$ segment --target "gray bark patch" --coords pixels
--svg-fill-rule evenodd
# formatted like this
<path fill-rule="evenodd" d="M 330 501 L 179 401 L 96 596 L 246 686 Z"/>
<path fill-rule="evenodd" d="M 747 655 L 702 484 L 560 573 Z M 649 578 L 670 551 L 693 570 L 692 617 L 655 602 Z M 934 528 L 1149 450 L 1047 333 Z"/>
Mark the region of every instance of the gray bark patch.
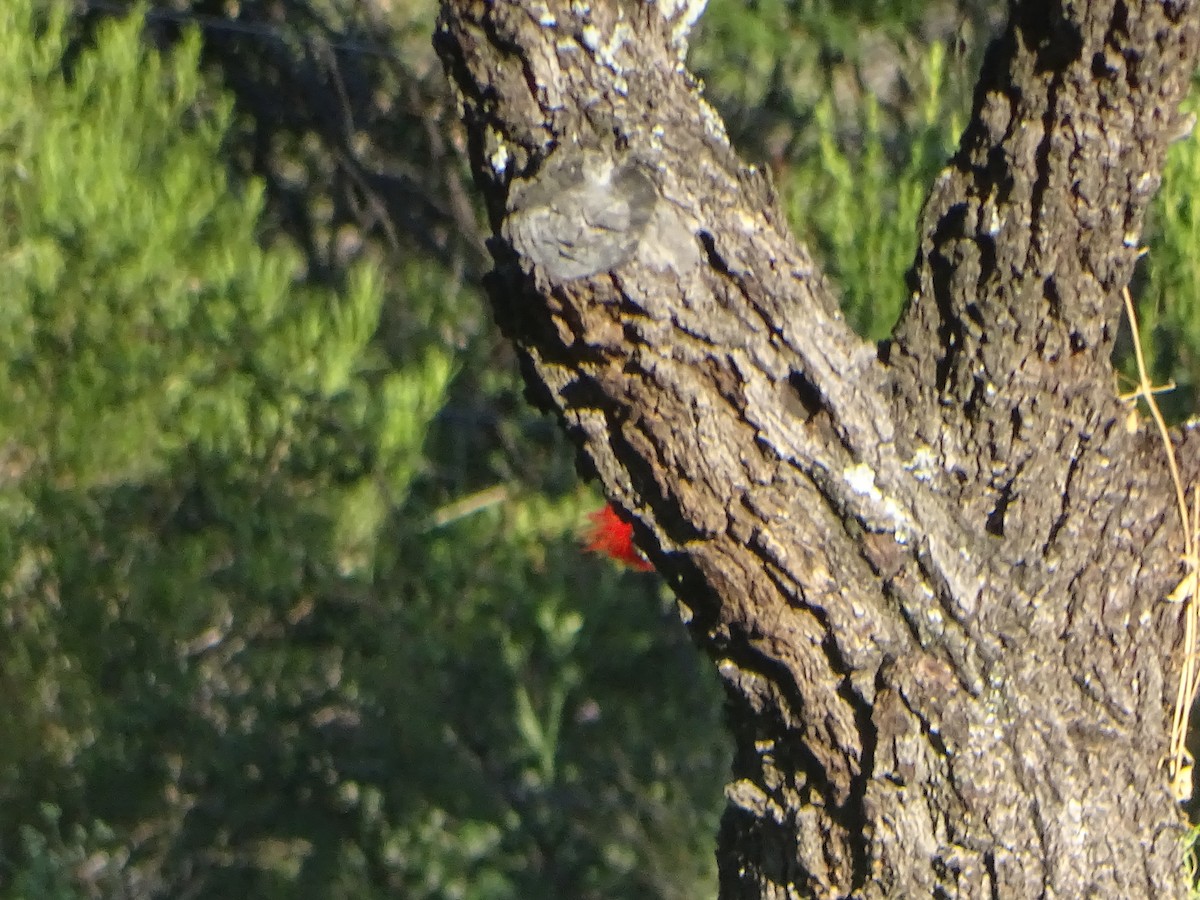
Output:
<path fill-rule="evenodd" d="M 588 150 L 564 158 L 562 149 L 531 178 L 514 180 L 509 199 L 509 213 L 502 233 L 518 253 L 543 270 L 554 281 L 580 278 L 617 268 L 633 256 L 659 198 L 648 166 L 637 160 L 618 161 L 603 152 Z"/>

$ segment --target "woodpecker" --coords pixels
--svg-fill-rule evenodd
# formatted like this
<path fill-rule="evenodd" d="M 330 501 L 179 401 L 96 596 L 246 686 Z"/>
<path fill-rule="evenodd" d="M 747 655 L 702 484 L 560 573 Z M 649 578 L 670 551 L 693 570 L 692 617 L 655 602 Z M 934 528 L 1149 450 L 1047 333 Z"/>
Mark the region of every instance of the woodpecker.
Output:
<path fill-rule="evenodd" d="M 639 571 L 652 571 L 653 566 L 641 551 L 633 544 L 633 526 L 620 518 L 611 504 L 606 504 L 603 508 L 588 515 L 592 524 L 586 536 L 585 551 L 601 554 Z"/>

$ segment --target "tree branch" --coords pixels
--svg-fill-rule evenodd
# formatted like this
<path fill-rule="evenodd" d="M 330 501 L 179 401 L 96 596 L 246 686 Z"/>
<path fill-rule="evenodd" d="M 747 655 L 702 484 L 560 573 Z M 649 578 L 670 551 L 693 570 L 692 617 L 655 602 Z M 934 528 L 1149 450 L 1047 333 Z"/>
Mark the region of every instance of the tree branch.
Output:
<path fill-rule="evenodd" d="M 1110 354 L 1123 311 L 1120 292 L 1128 282 L 1138 256 L 1145 209 L 1158 186 L 1167 145 L 1179 130 L 1178 104 L 1185 96 L 1200 53 L 1200 5 L 1192 0 L 1131 2 L 1048 3 L 1031 0 L 1015 4 L 1007 31 L 989 50 L 976 92 L 973 115 L 956 154 L 938 178 L 922 217 L 913 299 L 897 327 L 889 361 L 907 409 L 905 442 L 939 446 L 946 457 L 963 461 L 957 493 L 972 521 L 996 516 L 993 527 L 1027 532 L 1026 552 L 1045 540 L 1057 511 L 1050 508 L 995 513 L 1004 497 L 1019 493 L 1023 473 L 1058 459 L 1051 481 L 1062 484 L 1067 476 L 1067 449 L 1092 440 L 1117 415 Z M 1041 399 L 1052 393 L 1064 399 L 1068 409 L 1049 408 Z"/>
<path fill-rule="evenodd" d="M 446 0 L 435 42 L 462 95 L 475 175 L 490 210 L 496 268 L 487 284 L 502 327 L 516 344 L 539 402 L 560 414 L 607 491 L 631 515 L 643 546 L 677 592 L 691 626 L 731 688 L 738 753 L 722 839 L 722 897 L 907 896 L 1174 895 L 1181 889 L 1171 800 L 1159 767 L 1171 688 L 1164 650 L 1176 636 L 1178 610 L 1160 602 L 1179 575 L 1170 484 L 1113 396 L 1109 355 L 1119 290 L 1133 265 L 1136 234 L 1198 42 L 1192 5 L 1080 3 L 1052 15 L 1039 3 L 1016 4 L 1008 35 L 991 53 L 972 126 L 925 212 L 915 298 L 884 361 L 848 328 L 810 255 L 791 238 L 765 177 L 737 160 L 716 117 L 681 62 L 691 3 L 551 0 L 499 4 Z M 1115 821 L 1141 835 L 1135 842 L 1110 840 Z M 1079 810 L 1099 810 L 1094 828 Z"/>

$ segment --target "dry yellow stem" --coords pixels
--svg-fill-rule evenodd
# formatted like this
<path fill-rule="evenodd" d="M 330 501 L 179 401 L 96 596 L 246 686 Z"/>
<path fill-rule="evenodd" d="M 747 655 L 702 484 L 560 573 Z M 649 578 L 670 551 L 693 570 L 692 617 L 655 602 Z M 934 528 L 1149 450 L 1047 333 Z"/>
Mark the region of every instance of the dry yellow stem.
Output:
<path fill-rule="evenodd" d="M 1184 536 L 1184 553 L 1185 575 L 1166 599 L 1170 602 L 1185 604 L 1184 652 L 1172 721 L 1168 762 L 1168 774 L 1174 795 L 1181 803 L 1191 797 L 1192 758 L 1185 747 L 1191 711 L 1200 684 L 1200 661 L 1197 657 L 1197 636 L 1200 631 L 1200 611 L 1197 607 L 1197 595 L 1200 591 L 1200 559 L 1196 550 L 1200 533 L 1200 497 L 1193 486 L 1191 508 L 1188 503 L 1169 429 L 1154 396 L 1156 392 L 1149 379 L 1142 350 L 1136 313 L 1130 293 L 1127 287 L 1123 292 L 1126 311 L 1130 324 L 1139 379 L 1138 387 L 1134 395 L 1144 399 L 1161 437 L 1176 494 L 1177 507 Z"/>

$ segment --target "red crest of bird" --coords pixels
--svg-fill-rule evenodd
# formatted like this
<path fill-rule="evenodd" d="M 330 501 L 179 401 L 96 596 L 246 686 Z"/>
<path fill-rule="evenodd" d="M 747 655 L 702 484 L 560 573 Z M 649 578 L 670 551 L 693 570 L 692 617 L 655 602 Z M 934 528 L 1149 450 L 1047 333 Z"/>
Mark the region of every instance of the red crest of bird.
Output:
<path fill-rule="evenodd" d="M 606 556 L 639 571 L 651 571 L 653 566 L 633 543 L 633 526 L 621 519 L 611 505 L 606 504 L 603 508 L 589 515 L 591 526 L 586 535 L 585 550 Z"/>

